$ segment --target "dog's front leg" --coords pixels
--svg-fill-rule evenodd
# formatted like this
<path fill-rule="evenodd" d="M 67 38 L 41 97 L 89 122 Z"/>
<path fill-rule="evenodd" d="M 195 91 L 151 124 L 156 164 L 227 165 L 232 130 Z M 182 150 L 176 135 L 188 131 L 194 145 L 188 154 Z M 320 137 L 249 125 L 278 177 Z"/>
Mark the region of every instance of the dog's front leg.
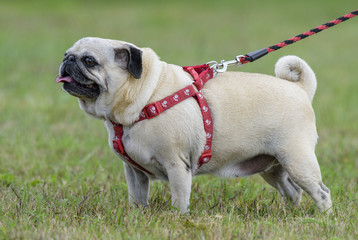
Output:
<path fill-rule="evenodd" d="M 124 162 L 125 174 L 125 176 L 128 188 L 129 202 L 132 205 L 138 206 L 139 205 L 147 206 L 148 204 L 149 186 L 149 178 L 142 172 L 132 167 L 128 164 Z"/>
<path fill-rule="evenodd" d="M 172 201 L 172 205 L 176 207 L 180 210 L 181 213 L 185 213 L 188 212 L 189 203 L 191 191 L 192 178 L 192 174 L 190 170 L 185 167 L 175 163 L 176 164 L 172 164 L 167 168 L 167 172 L 169 180 L 171 191 Z"/>

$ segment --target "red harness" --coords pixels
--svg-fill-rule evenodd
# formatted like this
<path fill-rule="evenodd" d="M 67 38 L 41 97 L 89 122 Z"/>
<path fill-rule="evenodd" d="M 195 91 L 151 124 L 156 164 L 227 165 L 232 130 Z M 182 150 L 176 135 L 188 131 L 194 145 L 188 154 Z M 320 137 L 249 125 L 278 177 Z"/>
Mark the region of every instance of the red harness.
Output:
<path fill-rule="evenodd" d="M 204 164 L 210 161 L 212 156 L 211 151 L 213 128 L 212 117 L 208 105 L 200 91 L 203 87 L 205 83 L 213 77 L 213 70 L 206 64 L 204 65 L 183 67 L 184 70 L 191 74 L 194 80 L 193 84 L 186 87 L 161 100 L 148 105 L 143 109 L 137 122 L 147 119 L 150 119 L 158 115 L 182 101 L 191 97 L 194 97 L 198 103 L 203 117 L 204 127 L 206 135 L 206 143 L 203 151 L 198 161 L 198 169 Z M 120 124 L 116 124 L 112 122 L 115 134 L 113 142 L 113 147 L 119 154 L 123 155 L 126 161 L 138 169 L 151 175 L 153 174 L 141 166 L 129 157 L 124 148 L 122 140 L 123 134 L 123 126 Z M 195 90 L 194 85 L 196 88 L 199 92 Z"/>

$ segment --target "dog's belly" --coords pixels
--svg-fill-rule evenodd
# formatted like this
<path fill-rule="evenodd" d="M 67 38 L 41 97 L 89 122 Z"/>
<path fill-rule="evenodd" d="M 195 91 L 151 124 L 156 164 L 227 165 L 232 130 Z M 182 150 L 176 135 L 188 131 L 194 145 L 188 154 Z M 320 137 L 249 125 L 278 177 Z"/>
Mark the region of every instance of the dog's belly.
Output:
<path fill-rule="evenodd" d="M 243 161 L 230 164 L 227 165 L 217 170 L 214 174 L 217 175 L 224 177 L 243 177 L 251 175 L 262 172 L 267 171 L 277 162 L 275 157 L 268 155 L 258 155 L 256 156 L 251 158 Z"/>

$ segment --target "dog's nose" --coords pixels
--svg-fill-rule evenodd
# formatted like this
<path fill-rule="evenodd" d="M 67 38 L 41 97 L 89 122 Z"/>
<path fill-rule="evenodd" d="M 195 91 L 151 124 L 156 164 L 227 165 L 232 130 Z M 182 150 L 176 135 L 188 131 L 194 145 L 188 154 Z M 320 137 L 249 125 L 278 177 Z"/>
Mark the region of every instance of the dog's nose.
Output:
<path fill-rule="evenodd" d="M 72 63 L 70 62 L 75 62 L 75 56 L 73 55 L 68 55 L 66 54 L 63 60 L 63 62 Z"/>
<path fill-rule="evenodd" d="M 69 62 L 74 62 L 75 61 L 75 57 L 73 55 L 69 55 L 67 59 L 65 59 Z"/>

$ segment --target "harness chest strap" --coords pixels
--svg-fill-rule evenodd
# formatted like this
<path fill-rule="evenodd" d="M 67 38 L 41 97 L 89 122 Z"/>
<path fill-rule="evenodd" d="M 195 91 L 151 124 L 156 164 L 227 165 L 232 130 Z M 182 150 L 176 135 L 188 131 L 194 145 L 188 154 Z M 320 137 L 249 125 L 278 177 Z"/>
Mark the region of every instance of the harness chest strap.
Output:
<path fill-rule="evenodd" d="M 185 100 L 191 97 L 194 97 L 198 103 L 203 117 L 204 128 L 206 135 L 206 143 L 203 152 L 198 161 L 198 169 L 204 164 L 209 162 L 212 156 L 211 151 L 213 128 L 212 117 L 208 106 L 202 93 L 196 91 L 193 85 L 190 85 L 161 100 L 148 105 L 143 109 L 137 122 L 147 119 L 150 119 L 160 114 L 164 111 Z M 206 82 L 213 77 L 213 72 L 207 64 L 197 66 L 183 67 L 183 69 L 191 74 L 194 79 L 194 84 L 199 91 L 200 91 Z M 128 162 L 138 169 L 151 175 L 153 174 L 141 166 L 129 157 L 124 148 L 122 139 L 123 135 L 123 125 L 113 123 L 115 135 L 113 142 L 113 147 L 118 153 L 122 154 L 127 161 Z"/>
<path fill-rule="evenodd" d="M 114 135 L 113 144 L 113 148 L 120 154 L 122 154 L 125 159 L 125 160 L 138 169 L 149 174 L 149 175 L 153 175 L 153 174 L 141 166 L 129 157 L 124 148 L 122 140 L 123 134 L 123 126 L 112 122 L 114 129 L 115 137 Z"/>

